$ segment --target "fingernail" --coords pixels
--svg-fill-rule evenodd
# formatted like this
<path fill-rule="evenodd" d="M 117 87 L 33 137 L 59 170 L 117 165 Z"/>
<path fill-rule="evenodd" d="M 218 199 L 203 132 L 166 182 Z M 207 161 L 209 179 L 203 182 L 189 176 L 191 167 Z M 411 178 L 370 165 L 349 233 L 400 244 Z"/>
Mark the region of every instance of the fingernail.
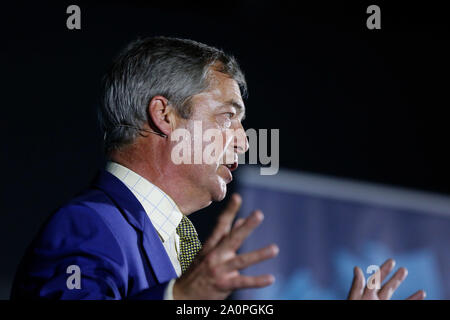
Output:
<path fill-rule="evenodd" d="M 259 210 L 258 209 L 255 213 L 255 215 L 256 219 L 261 221 L 265 218 L 264 217 L 263 213 Z"/>
<path fill-rule="evenodd" d="M 273 255 L 278 255 L 279 251 L 279 247 L 276 245 L 272 245 L 271 248 L 271 253 L 275 254 Z"/>
<path fill-rule="evenodd" d="M 408 274 L 408 271 L 405 267 L 404 276 L 403 278 L 406 278 Z"/>
<path fill-rule="evenodd" d="M 396 264 L 396 261 L 393 259 L 391 259 L 391 268 L 394 268 Z"/>
<path fill-rule="evenodd" d="M 408 274 L 408 270 L 406 268 L 402 268 L 402 275 L 401 279 L 402 281 L 406 278 Z"/>

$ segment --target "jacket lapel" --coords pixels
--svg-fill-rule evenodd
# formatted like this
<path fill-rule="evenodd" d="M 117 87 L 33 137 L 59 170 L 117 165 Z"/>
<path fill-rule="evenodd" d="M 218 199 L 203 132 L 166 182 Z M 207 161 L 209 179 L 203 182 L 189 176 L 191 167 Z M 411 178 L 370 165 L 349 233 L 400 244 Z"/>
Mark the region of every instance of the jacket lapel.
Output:
<path fill-rule="evenodd" d="M 162 283 L 177 277 L 177 275 L 164 247 L 155 229 L 141 204 L 140 203 L 126 185 L 113 175 L 105 170 L 101 169 L 97 177 L 94 182 L 94 185 L 109 195 L 112 200 L 124 215 L 128 222 L 135 228 L 142 232 L 143 245 L 145 253 L 149 261 L 158 282 Z"/>

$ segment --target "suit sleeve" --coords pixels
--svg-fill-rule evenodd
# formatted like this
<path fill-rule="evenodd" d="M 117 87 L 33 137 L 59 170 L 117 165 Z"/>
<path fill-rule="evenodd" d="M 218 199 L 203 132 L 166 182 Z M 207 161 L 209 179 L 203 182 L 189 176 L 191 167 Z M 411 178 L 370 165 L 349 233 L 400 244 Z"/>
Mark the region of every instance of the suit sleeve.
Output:
<path fill-rule="evenodd" d="M 124 299 L 163 299 L 166 283 L 147 289 L 134 297 L 127 297 L 128 273 L 128 267 L 122 247 L 103 219 L 94 210 L 82 205 L 77 205 L 60 209 L 48 222 L 38 238 L 29 249 L 22 267 L 17 276 L 14 284 L 11 299 L 45 299 L 72 300 L 87 299 L 91 300 Z"/>

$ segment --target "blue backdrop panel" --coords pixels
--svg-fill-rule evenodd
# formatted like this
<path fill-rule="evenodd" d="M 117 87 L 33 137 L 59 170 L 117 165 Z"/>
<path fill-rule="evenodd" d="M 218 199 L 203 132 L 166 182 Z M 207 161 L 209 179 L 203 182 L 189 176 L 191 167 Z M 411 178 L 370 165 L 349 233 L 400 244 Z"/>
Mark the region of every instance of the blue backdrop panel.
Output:
<path fill-rule="evenodd" d="M 284 171 L 275 176 L 259 176 L 259 170 L 245 168 L 238 179 L 238 189 L 244 200 L 240 215 L 245 216 L 258 207 L 265 213 L 265 221 L 246 241 L 241 251 L 246 252 L 275 242 L 281 247 L 278 257 L 247 269 L 244 273 L 253 275 L 267 273 L 275 274 L 276 282 L 272 286 L 262 289 L 240 290 L 235 297 L 239 299 L 346 299 L 352 279 L 354 266 L 360 266 L 365 273 L 369 265 L 379 265 L 392 256 L 397 262 L 396 269 L 402 265 L 408 268 L 410 274 L 394 295 L 392 299 L 403 299 L 419 289 L 426 290 L 428 299 L 450 299 L 450 202 L 448 198 L 421 193 L 404 191 L 391 188 L 298 174 Z M 371 275 L 366 273 L 366 279 Z"/>

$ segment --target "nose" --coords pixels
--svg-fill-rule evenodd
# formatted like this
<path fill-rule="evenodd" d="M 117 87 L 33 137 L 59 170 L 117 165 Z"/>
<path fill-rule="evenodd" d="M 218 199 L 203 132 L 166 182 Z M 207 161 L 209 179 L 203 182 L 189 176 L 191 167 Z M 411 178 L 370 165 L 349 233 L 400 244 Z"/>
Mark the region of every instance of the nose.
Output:
<path fill-rule="evenodd" d="M 249 143 L 245 132 L 241 123 L 240 122 L 238 128 L 235 129 L 234 148 L 237 154 L 242 154 L 248 151 L 249 147 Z"/>

